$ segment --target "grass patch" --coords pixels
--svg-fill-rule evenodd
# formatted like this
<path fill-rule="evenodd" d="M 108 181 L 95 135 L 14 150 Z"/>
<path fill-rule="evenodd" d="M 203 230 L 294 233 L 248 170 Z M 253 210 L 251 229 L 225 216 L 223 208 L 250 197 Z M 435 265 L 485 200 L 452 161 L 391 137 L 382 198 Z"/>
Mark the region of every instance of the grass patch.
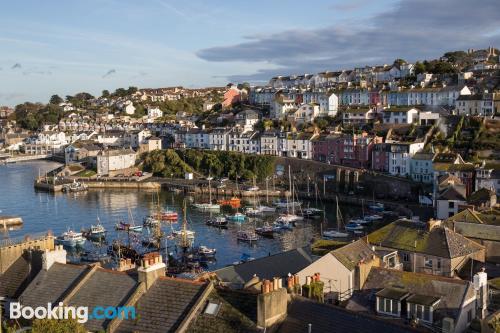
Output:
<path fill-rule="evenodd" d="M 326 254 L 333 250 L 337 249 L 346 245 L 350 243 L 345 241 L 331 240 L 318 240 L 313 243 L 311 247 L 312 249 L 312 253 L 315 255 L 321 255 L 321 256 Z"/>
<path fill-rule="evenodd" d="M 84 170 L 76 174 L 77 177 L 91 177 L 96 175 L 96 172 L 93 170 Z"/>

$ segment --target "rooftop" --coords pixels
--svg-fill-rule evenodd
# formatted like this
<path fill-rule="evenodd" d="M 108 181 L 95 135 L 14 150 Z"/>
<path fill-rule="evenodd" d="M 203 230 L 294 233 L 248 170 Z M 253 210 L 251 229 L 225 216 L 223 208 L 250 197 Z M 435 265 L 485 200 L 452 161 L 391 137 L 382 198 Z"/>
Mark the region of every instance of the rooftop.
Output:
<path fill-rule="evenodd" d="M 443 227 L 435 227 L 428 231 L 427 224 L 402 219 L 389 224 L 371 233 L 367 236 L 369 243 L 395 249 L 418 253 L 422 253 L 444 258 L 454 258 L 464 256 L 482 250 L 482 246 L 447 228 Z"/>

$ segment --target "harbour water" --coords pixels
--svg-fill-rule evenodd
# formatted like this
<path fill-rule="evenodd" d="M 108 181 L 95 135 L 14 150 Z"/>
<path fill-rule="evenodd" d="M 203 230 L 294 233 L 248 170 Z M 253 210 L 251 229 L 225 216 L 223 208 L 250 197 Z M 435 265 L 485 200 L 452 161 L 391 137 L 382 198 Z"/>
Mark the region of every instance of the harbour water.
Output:
<path fill-rule="evenodd" d="M 94 189 L 78 193 L 51 193 L 36 191 L 33 187 L 33 181 L 38 174 L 55 168 L 59 164 L 43 161 L 39 161 L 0 166 L 0 214 L 21 216 L 24 222 L 22 228 L 0 233 L 0 239 L 19 237 L 45 232 L 50 229 L 56 236 L 70 228 L 76 231 L 96 223 L 97 217 L 108 231 L 107 240 L 115 238 L 127 240 L 126 234 L 115 231 L 115 224 L 121 220 L 128 222 L 129 208 L 136 224 L 142 224 L 143 218 L 152 213 L 156 207 L 152 197 L 156 197 L 156 192 L 134 190 Z M 226 231 L 204 225 L 210 213 L 198 211 L 188 205 L 188 214 L 189 229 L 196 232 L 195 244 L 217 249 L 216 261 L 208 265 L 208 269 L 223 267 L 239 260 L 243 253 L 256 258 L 310 244 L 311 239 L 319 234 L 322 217 L 305 223 L 291 231 L 283 232 L 273 239 L 261 238 L 255 245 L 236 241 L 236 233 L 241 229 L 252 229 L 263 224 L 262 219 L 250 219 L 243 223 L 231 223 Z M 182 221 L 182 204 L 185 197 L 161 190 L 159 195 L 161 207 L 176 210 L 180 215 L 179 221 Z M 328 228 L 335 227 L 335 205 L 330 204 L 326 209 L 326 216 L 330 224 L 321 227 Z M 324 205 L 313 200 L 305 205 L 323 209 Z M 357 208 L 342 207 L 343 214 L 356 213 Z M 163 228 L 166 233 L 170 232 L 171 227 L 165 224 Z M 181 224 L 176 222 L 171 228 L 181 229 Z M 222 213 L 231 213 L 231 208 L 223 208 Z M 140 242 L 139 237 L 133 237 L 132 241 Z M 273 215 L 266 217 L 272 223 Z M 199 198 L 187 198 L 193 200 Z"/>

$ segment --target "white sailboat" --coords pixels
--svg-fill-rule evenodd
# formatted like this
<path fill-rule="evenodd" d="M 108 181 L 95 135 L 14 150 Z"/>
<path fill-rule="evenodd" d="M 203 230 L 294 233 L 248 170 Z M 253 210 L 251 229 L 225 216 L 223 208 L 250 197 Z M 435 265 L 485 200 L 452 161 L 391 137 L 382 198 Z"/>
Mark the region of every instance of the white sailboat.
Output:
<path fill-rule="evenodd" d="M 202 210 L 220 210 L 220 204 L 214 203 L 213 204 L 212 200 L 211 183 L 212 177 L 209 176 L 208 178 L 209 184 L 209 202 L 207 203 L 193 203 L 192 205 L 196 208 Z"/>
<path fill-rule="evenodd" d="M 344 238 L 349 236 L 349 234 L 344 232 L 340 232 L 340 227 L 343 223 L 342 215 L 341 214 L 338 204 L 338 196 L 336 199 L 336 209 L 337 225 L 337 229 L 335 230 L 328 230 L 323 232 L 323 238 L 329 239 L 332 238 Z"/>
<path fill-rule="evenodd" d="M 295 214 L 295 201 L 291 206 L 291 214 L 290 212 L 289 197 L 287 196 L 286 206 L 287 210 L 287 214 L 281 214 L 276 220 L 277 223 L 293 223 L 297 221 L 300 221 L 304 219 L 303 217 Z M 289 185 L 292 201 L 294 198 L 294 188 L 292 182 L 290 166 L 289 167 Z"/>

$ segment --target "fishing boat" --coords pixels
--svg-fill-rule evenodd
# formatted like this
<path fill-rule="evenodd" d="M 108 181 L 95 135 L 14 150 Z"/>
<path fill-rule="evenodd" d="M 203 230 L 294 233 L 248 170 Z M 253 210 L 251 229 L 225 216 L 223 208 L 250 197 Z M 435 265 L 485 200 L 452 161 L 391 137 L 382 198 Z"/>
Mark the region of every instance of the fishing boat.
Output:
<path fill-rule="evenodd" d="M 201 256 L 211 258 L 215 257 L 216 251 L 216 249 L 214 248 L 209 248 L 205 246 L 201 246 L 197 249 L 197 253 Z"/>
<path fill-rule="evenodd" d="M 240 206 L 241 204 L 241 199 L 237 197 L 233 197 L 229 199 L 222 199 L 217 202 L 221 205 L 230 206 L 234 208 L 236 208 Z"/>
<path fill-rule="evenodd" d="M 352 223 L 347 224 L 345 228 L 346 230 L 351 231 L 356 231 L 363 230 L 364 228 L 363 226 L 357 223 L 350 222 Z"/>
<path fill-rule="evenodd" d="M 166 221 L 177 221 L 178 217 L 178 213 L 176 211 L 170 210 L 161 210 L 160 212 L 154 215 L 155 218 L 159 220 Z"/>
<path fill-rule="evenodd" d="M 239 212 L 234 213 L 236 214 L 230 215 L 226 215 L 226 219 L 230 221 L 237 222 L 244 222 L 246 218 L 246 215 Z"/>
<path fill-rule="evenodd" d="M 88 188 L 89 187 L 85 184 L 74 180 L 73 183 L 69 184 L 65 184 L 62 189 L 65 192 L 77 192 L 86 191 Z"/>
<path fill-rule="evenodd" d="M 255 228 L 255 233 L 258 235 L 269 238 L 273 238 L 274 236 L 275 228 L 267 223 L 267 222 L 261 227 L 259 227 Z"/>
<path fill-rule="evenodd" d="M 220 204 L 215 203 L 217 204 L 212 203 L 211 181 L 211 179 L 213 178 L 209 177 L 208 178 L 209 184 L 208 188 L 209 194 L 209 201 L 206 203 L 192 203 L 193 207 L 197 208 L 197 209 L 206 211 L 209 210 L 220 210 Z"/>
<path fill-rule="evenodd" d="M 54 240 L 57 244 L 65 246 L 70 247 L 82 246 L 85 242 L 85 238 L 84 238 L 82 233 L 78 232 L 74 232 L 73 230 L 69 229 L 69 230 L 63 233 Z"/>
<path fill-rule="evenodd" d="M 343 220 L 341 212 L 338 203 L 338 197 L 336 197 L 336 213 L 337 229 L 331 229 L 327 230 L 322 233 L 323 238 L 327 239 L 336 238 L 344 238 L 349 236 L 349 234 L 345 232 L 341 232 L 341 227 L 343 224 Z M 324 220 L 326 220 L 325 214 L 323 211 Z"/>
<path fill-rule="evenodd" d="M 206 225 L 221 228 L 227 228 L 228 222 L 226 218 L 224 216 L 220 215 L 213 218 L 210 218 L 206 221 Z"/>
<path fill-rule="evenodd" d="M 249 242 L 253 242 L 258 240 L 258 236 L 255 232 L 251 231 L 238 231 L 237 234 L 237 240 L 240 241 Z"/>

